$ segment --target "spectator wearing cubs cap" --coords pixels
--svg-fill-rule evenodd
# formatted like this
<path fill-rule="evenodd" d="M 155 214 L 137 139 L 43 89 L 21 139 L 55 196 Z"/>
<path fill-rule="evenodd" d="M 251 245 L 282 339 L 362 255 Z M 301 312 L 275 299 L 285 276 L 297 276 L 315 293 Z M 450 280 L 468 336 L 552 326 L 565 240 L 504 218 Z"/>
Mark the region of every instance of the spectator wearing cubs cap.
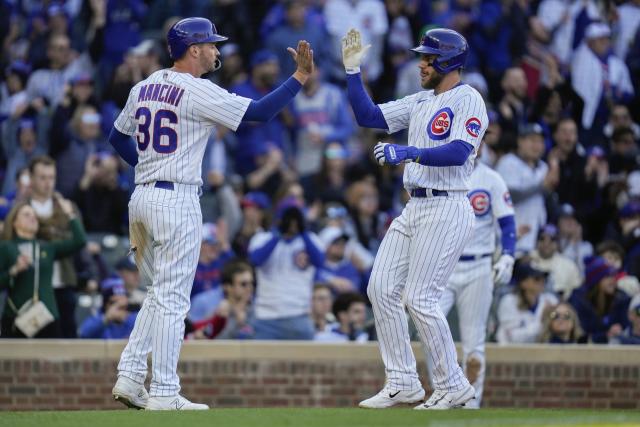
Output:
<path fill-rule="evenodd" d="M 262 165 L 261 157 L 266 156 L 270 158 L 275 156 L 274 151 L 280 152 L 281 157 L 277 162 L 273 160 L 275 169 L 282 167 L 282 154 L 285 150 L 284 144 L 285 126 L 280 114 L 267 123 L 250 122 L 241 124 L 236 131 L 238 142 L 235 157 L 236 171 L 243 176 L 252 175 L 254 170 Z M 251 74 L 245 82 L 230 88 L 231 92 L 254 99 L 259 99 L 274 88 L 278 82 L 280 69 L 277 56 L 269 50 L 264 49 L 256 52 L 251 56 L 250 61 Z M 254 182 L 253 186 L 249 181 L 249 187 L 256 189 L 263 187 Z M 267 146 L 271 147 L 267 150 L 263 149 Z M 252 181 L 258 181 L 255 177 Z"/>
<path fill-rule="evenodd" d="M 544 151 L 543 129 L 536 123 L 521 127 L 518 139 L 518 147 L 516 153 L 510 153 L 502 157 L 496 167 L 496 171 L 502 176 L 510 192 L 514 206 L 516 224 L 518 224 L 517 235 L 516 253 L 517 257 L 528 253 L 534 249 L 539 228 L 547 222 L 547 214 L 545 206 L 545 195 L 553 191 L 559 182 L 559 165 L 556 159 L 548 165 L 542 159 Z"/>
<path fill-rule="evenodd" d="M 547 224 L 539 231 L 536 248 L 531 254 L 531 265 L 539 270 L 549 274 L 549 283 L 552 290 L 562 298 L 566 299 L 570 296 L 573 290 L 581 285 L 582 278 L 577 266 L 573 261 L 558 252 L 558 230 L 553 224 Z"/>
<path fill-rule="evenodd" d="M 360 273 L 354 264 L 346 255 L 346 247 L 349 240 L 349 235 L 342 229 L 338 227 L 326 227 L 320 232 L 319 236 L 326 248 L 325 257 L 325 262 L 322 268 L 318 269 L 316 276 L 316 282 L 326 283 L 330 285 L 334 293 L 338 294 L 346 292 L 359 292 L 363 281 Z"/>
<path fill-rule="evenodd" d="M 128 338 L 133 328 L 138 311 L 129 311 L 127 293 L 122 279 L 116 277 L 107 279 L 102 283 L 101 290 L 103 301 L 103 306 L 101 312 L 93 316 L 86 319 L 81 326 L 79 333 L 80 338 L 85 338 L 118 339 Z"/>
<path fill-rule="evenodd" d="M 596 256 L 586 261 L 585 281 L 581 287 L 573 291 L 569 301 L 578 314 L 581 326 L 591 343 L 608 343 L 610 339 L 617 337 L 628 326 L 627 311 L 630 298 L 624 293 L 616 288 L 616 270 L 608 264 L 604 258 Z"/>
<path fill-rule="evenodd" d="M 526 263 L 518 263 L 513 271 L 516 284 L 514 292 L 504 295 L 499 303 L 497 312 L 498 328 L 496 334 L 496 338 L 499 344 L 518 343 L 534 343 L 542 330 L 542 317 L 547 307 L 552 306 L 558 303 L 558 299 L 553 293 L 545 292 L 545 284 L 546 274 Z"/>

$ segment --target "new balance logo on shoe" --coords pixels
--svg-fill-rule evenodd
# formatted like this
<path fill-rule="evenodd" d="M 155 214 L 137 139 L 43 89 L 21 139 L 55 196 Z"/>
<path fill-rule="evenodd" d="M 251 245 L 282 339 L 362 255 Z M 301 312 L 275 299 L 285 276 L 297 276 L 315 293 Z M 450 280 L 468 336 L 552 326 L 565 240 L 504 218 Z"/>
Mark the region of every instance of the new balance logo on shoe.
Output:
<path fill-rule="evenodd" d="M 395 392 L 397 393 L 389 393 L 389 397 L 393 399 L 394 398 L 401 392 L 399 391 Z"/>
<path fill-rule="evenodd" d="M 172 403 L 172 405 L 175 404 L 175 408 L 176 410 L 180 410 L 184 405 L 185 407 L 186 402 L 181 402 L 180 399 L 175 399 Z"/>

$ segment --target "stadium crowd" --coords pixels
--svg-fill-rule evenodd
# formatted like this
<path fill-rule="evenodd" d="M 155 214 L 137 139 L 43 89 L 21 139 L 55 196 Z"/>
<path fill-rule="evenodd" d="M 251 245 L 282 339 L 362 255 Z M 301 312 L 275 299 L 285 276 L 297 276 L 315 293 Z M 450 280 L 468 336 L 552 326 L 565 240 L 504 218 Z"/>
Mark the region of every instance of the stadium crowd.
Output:
<path fill-rule="evenodd" d="M 133 171 L 115 153 L 105 138 L 134 85 L 158 69 L 171 66 L 166 47 L 165 32 L 181 16 L 207 16 L 230 41 L 219 44 L 224 67 L 206 77 L 234 93 L 257 99 L 293 72 L 294 64 L 285 49 L 303 38 L 312 44 L 317 69 L 286 111 L 267 124 L 242 124 L 235 134 L 218 128 L 209 139 L 203 164 L 203 239 L 187 323 L 187 339 L 297 339 L 362 342 L 376 339 L 366 294 L 368 275 L 385 230 L 409 197 L 402 187 L 402 167 L 377 167 L 370 153 L 377 140 L 406 144 L 406 134 L 389 135 L 357 127 L 346 98 L 339 41 L 351 26 L 358 28 L 371 47 L 362 70 L 375 102 L 386 102 L 421 90 L 417 61 L 411 49 L 426 29 L 441 25 L 464 34 L 471 48 L 462 80 L 480 91 L 489 108 L 490 123 L 479 159 L 500 173 L 511 192 L 518 231 L 516 267 L 512 284 L 497 289 L 489 336 L 500 343 L 640 343 L 640 61 L 640 0 L 622 2 L 587 0 L 69 0 L 1 0 L 0 5 L 0 132 L 0 219 L 3 223 L 3 239 L 0 243 L 0 289 L 3 293 L 1 337 L 24 337 L 15 325 L 16 313 L 36 295 L 55 319 L 35 337 L 127 338 L 147 289 L 128 253 L 127 200 L 133 189 Z M 36 246 L 47 247 L 48 260 L 32 258 Z"/>

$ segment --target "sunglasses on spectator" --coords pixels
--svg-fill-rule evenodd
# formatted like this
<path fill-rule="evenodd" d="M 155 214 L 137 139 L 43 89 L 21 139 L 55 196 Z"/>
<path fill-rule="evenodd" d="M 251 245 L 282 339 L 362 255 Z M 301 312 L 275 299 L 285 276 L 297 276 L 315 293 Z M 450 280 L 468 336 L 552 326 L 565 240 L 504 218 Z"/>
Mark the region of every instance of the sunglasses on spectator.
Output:
<path fill-rule="evenodd" d="M 566 320 L 570 320 L 572 317 L 570 313 L 566 312 L 565 313 L 553 311 L 552 313 L 551 311 L 550 317 L 552 320 L 561 319 Z"/>

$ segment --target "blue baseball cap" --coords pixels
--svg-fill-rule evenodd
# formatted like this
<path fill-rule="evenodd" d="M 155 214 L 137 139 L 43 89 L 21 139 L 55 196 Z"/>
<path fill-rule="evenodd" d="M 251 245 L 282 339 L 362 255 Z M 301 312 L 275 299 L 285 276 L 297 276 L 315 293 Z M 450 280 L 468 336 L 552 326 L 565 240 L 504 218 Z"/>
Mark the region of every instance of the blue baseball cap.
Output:
<path fill-rule="evenodd" d="M 273 62 L 271 61 L 278 62 L 278 57 L 274 53 L 267 49 L 263 49 L 256 52 L 251 56 L 250 63 L 250 67 L 253 68 L 267 62 Z"/>
<path fill-rule="evenodd" d="M 245 208 L 250 206 L 256 207 L 260 209 L 269 209 L 270 205 L 269 197 L 265 193 L 256 191 L 254 192 L 250 192 L 246 194 L 243 198 L 241 202 L 241 207 Z"/>

